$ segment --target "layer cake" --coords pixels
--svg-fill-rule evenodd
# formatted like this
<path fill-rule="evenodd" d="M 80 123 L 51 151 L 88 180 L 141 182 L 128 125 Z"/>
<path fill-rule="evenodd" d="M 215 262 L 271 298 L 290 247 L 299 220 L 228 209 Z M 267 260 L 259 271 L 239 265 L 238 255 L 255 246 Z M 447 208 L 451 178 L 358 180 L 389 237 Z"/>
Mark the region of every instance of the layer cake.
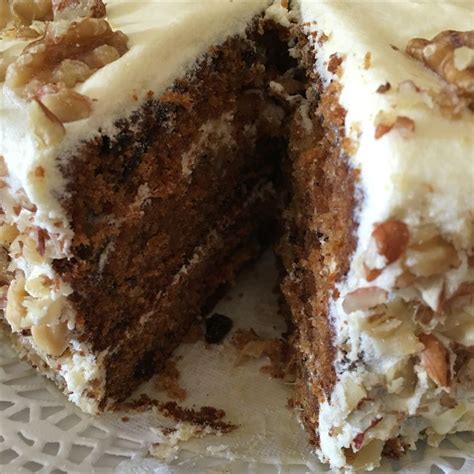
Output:
<path fill-rule="evenodd" d="M 191 325 L 245 262 L 255 258 L 274 235 L 276 219 L 282 232 L 276 247 L 283 268 L 282 285 L 298 370 L 294 403 L 322 460 L 337 468 L 372 469 L 384 454 L 398 456 L 423 436 L 435 445 L 448 433 L 474 429 L 474 328 L 474 158 L 473 153 L 474 49 L 473 14 L 469 3 L 254 1 L 127 2 L 112 0 L 106 6 L 99 0 L 2 0 L 1 7 L 0 73 L 1 87 L 0 195 L 1 293 L 3 324 L 21 355 L 58 384 L 73 402 L 92 414 L 109 410 L 161 367 Z"/>

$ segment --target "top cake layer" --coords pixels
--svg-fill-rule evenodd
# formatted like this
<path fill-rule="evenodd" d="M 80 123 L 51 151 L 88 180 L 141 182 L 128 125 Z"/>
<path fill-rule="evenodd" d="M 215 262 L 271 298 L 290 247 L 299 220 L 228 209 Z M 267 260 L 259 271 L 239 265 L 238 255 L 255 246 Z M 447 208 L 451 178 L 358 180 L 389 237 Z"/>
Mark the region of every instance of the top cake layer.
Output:
<path fill-rule="evenodd" d="M 37 72 L 32 74 L 32 80 L 38 79 L 42 84 L 26 98 L 23 92 L 24 84 L 17 88 L 0 84 L 0 120 L 2 124 L 0 151 L 9 169 L 9 185 L 14 190 L 22 187 L 29 198 L 37 207 L 37 225 L 49 230 L 60 221 L 67 227 L 66 217 L 53 194 L 62 193 L 65 184 L 57 168 L 57 156 L 65 158 L 76 150 L 78 144 L 99 134 L 114 135 L 116 120 L 129 117 L 151 95 L 158 97 L 179 77 L 191 71 L 194 64 L 214 45 L 218 45 L 230 36 L 244 33 L 251 20 L 268 5 L 269 0 L 242 1 L 229 2 L 222 0 L 212 2 L 190 1 L 158 2 L 151 0 L 136 2 L 112 0 L 107 3 L 107 18 L 112 32 L 121 31 L 124 35 L 102 40 L 98 34 L 96 46 L 111 45 L 119 52 L 104 51 L 113 57 L 105 58 L 106 65 L 93 68 L 95 72 L 91 76 L 89 71 L 73 73 L 86 78 L 74 85 L 74 90 L 88 99 L 90 112 L 84 119 L 64 122 L 64 130 L 54 124 L 45 123 L 44 112 L 38 109 L 37 103 L 31 101 L 32 96 L 44 95 L 44 82 L 40 76 L 41 63 Z M 26 62 L 32 59 L 19 56 L 34 36 L 36 41 L 46 28 L 46 22 L 28 19 L 28 14 L 21 17 L 25 26 L 13 28 L 14 19 L 4 30 L 0 39 L 0 57 L 4 66 L 14 60 Z M 55 22 L 47 28 L 54 33 L 56 44 L 65 43 L 61 37 L 70 24 L 67 12 L 55 12 Z M 106 29 L 105 20 L 94 18 L 94 23 L 85 34 L 96 34 L 98 29 Z M 64 45 L 62 51 L 66 61 L 78 59 L 74 48 L 70 49 L 70 59 Z M 41 18 L 52 20 L 51 14 L 44 14 Z M 69 16 L 77 20 L 77 9 Z M 99 3 L 82 0 L 83 5 Z M 7 70 L 7 85 L 11 75 Z"/>

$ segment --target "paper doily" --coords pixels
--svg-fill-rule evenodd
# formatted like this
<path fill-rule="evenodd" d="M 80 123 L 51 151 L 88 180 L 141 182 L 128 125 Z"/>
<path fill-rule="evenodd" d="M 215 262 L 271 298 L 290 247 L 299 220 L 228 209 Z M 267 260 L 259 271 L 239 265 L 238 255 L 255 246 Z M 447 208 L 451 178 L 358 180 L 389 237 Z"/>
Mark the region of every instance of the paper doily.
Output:
<path fill-rule="evenodd" d="M 181 445 L 177 459 L 166 465 L 148 456 L 149 446 L 157 440 L 153 427 L 159 426 L 159 420 L 151 413 L 130 415 L 128 422 L 122 421 L 123 414 L 109 414 L 99 417 L 87 416 L 65 399 L 58 389 L 24 362 L 20 362 L 6 340 L 0 340 L 0 472 L 5 474 L 38 472 L 47 474 L 80 473 L 157 474 L 212 473 L 283 473 L 294 474 L 329 471 L 310 452 L 305 436 L 290 412 L 284 406 L 289 389 L 280 381 L 272 380 L 259 373 L 257 362 L 234 368 L 232 360 L 228 360 L 225 346 L 206 351 L 201 343 L 181 347 L 177 352 L 182 356 L 179 367 L 189 395 L 187 403 L 206 404 L 225 409 L 232 421 L 236 421 L 242 426 L 234 433 L 191 440 Z M 254 268 L 245 272 L 227 297 L 220 302 L 216 310 L 230 316 L 241 327 L 252 327 L 263 336 L 276 335 L 285 327 L 277 315 L 276 296 L 273 291 L 277 279 L 272 256 L 267 253 Z M 385 461 L 378 472 L 423 473 L 474 473 L 474 437 L 472 433 L 452 435 L 435 449 L 419 442 L 419 447 L 396 462 Z"/>

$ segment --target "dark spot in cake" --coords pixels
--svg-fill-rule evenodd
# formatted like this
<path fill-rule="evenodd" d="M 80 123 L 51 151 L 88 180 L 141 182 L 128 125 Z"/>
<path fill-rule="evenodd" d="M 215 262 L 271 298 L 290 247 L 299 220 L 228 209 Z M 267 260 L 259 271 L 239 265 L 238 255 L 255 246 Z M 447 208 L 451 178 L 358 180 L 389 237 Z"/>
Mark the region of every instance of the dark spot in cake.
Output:
<path fill-rule="evenodd" d="M 382 94 L 390 90 L 391 88 L 391 84 L 387 81 L 386 83 L 381 85 L 377 88 L 376 92 Z"/>
<path fill-rule="evenodd" d="M 400 51 L 400 50 L 397 46 L 393 45 L 390 45 L 391 48 L 396 51 Z"/>
<path fill-rule="evenodd" d="M 242 57 L 244 61 L 248 67 L 252 66 L 255 63 L 257 56 L 256 52 L 257 51 L 248 49 L 249 50 L 244 51 Z"/>
<path fill-rule="evenodd" d="M 137 379 L 147 378 L 153 374 L 156 370 L 155 361 L 155 351 L 152 350 L 145 353 L 136 365 L 135 370 L 134 377 Z"/>
<path fill-rule="evenodd" d="M 92 247 L 82 244 L 77 247 L 76 246 L 75 252 L 77 256 L 79 259 L 84 260 L 91 258 L 93 251 Z"/>
<path fill-rule="evenodd" d="M 111 147 L 111 142 L 109 137 L 104 135 L 101 138 L 101 147 L 100 152 L 101 154 L 105 154 L 110 151 Z"/>
<path fill-rule="evenodd" d="M 211 316 L 205 321 L 206 328 L 205 339 L 208 344 L 219 344 L 226 336 L 231 330 L 233 325 L 233 321 L 228 317 L 218 313 L 216 313 Z"/>
<path fill-rule="evenodd" d="M 124 416 L 120 419 L 124 422 L 128 422 L 129 421 L 129 417 L 128 416 Z"/>

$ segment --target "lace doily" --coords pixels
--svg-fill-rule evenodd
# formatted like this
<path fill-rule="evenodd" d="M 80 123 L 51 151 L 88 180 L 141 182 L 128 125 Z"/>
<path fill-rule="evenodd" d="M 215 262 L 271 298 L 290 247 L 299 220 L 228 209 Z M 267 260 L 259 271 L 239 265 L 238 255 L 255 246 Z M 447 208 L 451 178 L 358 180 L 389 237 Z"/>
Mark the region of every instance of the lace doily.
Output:
<path fill-rule="evenodd" d="M 167 465 L 149 456 L 150 446 L 157 441 L 157 429 L 163 421 L 154 413 L 128 414 L 118 413 L 97 417 L 87 416 L 66 400 L 55 386 L 18 358 L 5 340 L 0 340 L 0 472 L 7 474 L 30 472 L 58 474 L 66 473 L 177 474 L 192 472 L 212 473 L 219 472 L 242 473 L 299 473 L 328 471 L 311 453 L 304 434 L 285 405 L 289 388 L 280 381 L 269 379 L 260 373 L 257 362 L 237 366 L 227 356 L 226 345 L 207 351 L 201 343 L 181 347 L 177 352 L 181 357 L 179 368 L 189 394 L 186 403 L 199 405 L 208 404 L 224 409 L 231 420 L 241 425 L 234 433 L 218 436 L 212 435 L 182 443 L 175 459 Z M 242 275 L 228 297 L 223 299 L 216 310 L 231 317 L 241 327 L 253 327 L 261 336 L 272 337 L 283 329 L 283 321 L 276 319 L 276 296 L 273 291 L 276 279 L 272 257 L 267 255 L 251 270 Z M 474 436 L 470 434 L 451 435 L 436 449 L 420 443 L 416 451 L 411 451 L 398 462 L 385 461 L 379 472 L 422 473 L 449 472 L 474 473 Z M 153 380 L 142 389 L 148 392 L 153 391 Z"/>

